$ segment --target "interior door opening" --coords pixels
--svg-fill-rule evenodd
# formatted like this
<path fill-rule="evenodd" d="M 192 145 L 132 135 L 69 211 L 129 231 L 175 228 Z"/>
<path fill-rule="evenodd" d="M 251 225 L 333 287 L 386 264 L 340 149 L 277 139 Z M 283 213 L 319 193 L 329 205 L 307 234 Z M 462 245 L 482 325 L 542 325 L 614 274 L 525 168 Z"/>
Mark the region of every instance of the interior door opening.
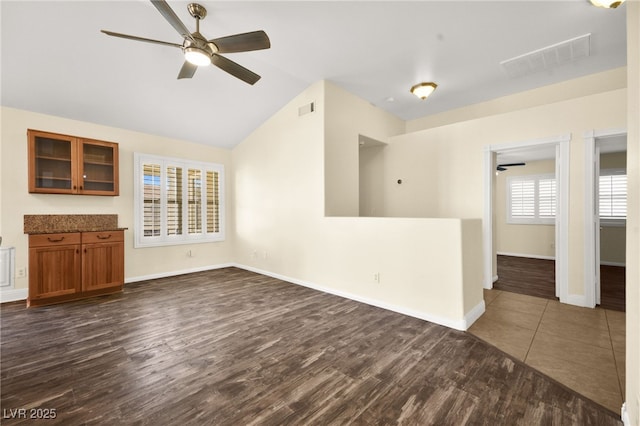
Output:
<path fill-rule="evenodd" d="M 603 308 L 625 312 L 626 235 L 626 134 L 613 135 L 595 138 L 594 149 L 593 187 L 594 205 L 593 225 L 594 246 L 595 304 Z"/>
<path fill-rule="evenodd" d="M 546 214 L 538 215 L 537 219 L 546 219 L 534 224 L 527 224 L 533 232 L 518 234 L 510 244 L 512 248 L 500 254 L 530 255 L 522 258 L 539 258 L 552 261 L 552 279 L 553 293 L 561 302 L 582 305 L 582 301 L 568 295 L 568 179 L 570 134 L 544 139 L 486 146 L 484 159 L 485 169 L 485 208 L 483 225 L 484 229 L 484 262 L 485 268 L 484 287 L 491 290 L 495 281 L 501 279 L 497 273 L 498 263 L 498 254 L 501 250 L 503 242 L 498 240 L 501 236 L 498 222 L 498 203 L 508 204 L 497 191 L 507 191 L 498 187 L 496 172 L 499 164 L 530 163 L 533 167 L 534 161 L 540 161 L 539 166 L 547 161 L 544 171 L 536 172 L 538 181 L 534 184 L 540 206 L 535 208 L 547 212 L 544 199 L 541 195 L 545 186 L 549 185 L 549 179 L 553 180 L 554 198 L 553 215 Z M 531 242 L 525 235 L 536 235 L 535 227 L 546 226 L 547 238 L 539 247 L 531 249 Z M 516 223 L 505 224 L 504 229 L 512 225 L 521 225 Z"/>

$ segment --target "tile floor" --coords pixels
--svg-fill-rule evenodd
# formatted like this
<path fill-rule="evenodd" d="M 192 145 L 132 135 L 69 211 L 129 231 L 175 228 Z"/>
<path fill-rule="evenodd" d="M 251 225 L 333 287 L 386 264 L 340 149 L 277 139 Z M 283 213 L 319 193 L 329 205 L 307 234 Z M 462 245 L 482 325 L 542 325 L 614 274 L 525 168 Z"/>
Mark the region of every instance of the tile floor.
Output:
<path fill-rule="evenodd" d="M 473 324 L 469 332 L 528 364 L 570 388 L 618 414 L 623 402 L 625 369 L 625 313 L 598 308 L 592 309 L 563 304 L 556 301 L 497 290 L 484 290 L 486 310 L 482 317 Z"/>

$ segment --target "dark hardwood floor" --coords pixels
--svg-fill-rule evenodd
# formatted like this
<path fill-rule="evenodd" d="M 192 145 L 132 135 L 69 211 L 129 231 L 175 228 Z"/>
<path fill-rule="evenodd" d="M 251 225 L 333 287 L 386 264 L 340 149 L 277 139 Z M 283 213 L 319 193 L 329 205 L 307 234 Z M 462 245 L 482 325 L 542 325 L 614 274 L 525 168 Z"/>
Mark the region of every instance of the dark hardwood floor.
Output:
<path fill-rule="evenodd" d="M 257 425 L 324 425 L 335 424 L 388 425 L 621 425 L 618 416 L 469 334 L 235 268 L 218 270 L 125 285 L 125 293 L 46 307 L 26 309 L 22 303 L 1 305 L 1 403 L 4 425 L 31 424 L 31 419 L 9 418 L 21 408 L 26 415 L 46 413 L 30 409 L 55 409 L 56 418 L 42 424 Z"/>
<path fill-rule="evenodd" d="M 625 302 L 626 298 L 625 287 L 626 289 L 625 278 L 626 269 L 625 267 L 601 265 L 600 270 L 601 292 L 601 302 L 600 306 L 607 309 L 615 310 L 624 312 L 626 304 Z"/>
<path fill-rule="evenodd" d="M 492 285 L 495 289 L 555 300 L 555 260 L 548 260 L 511 256 L 497 255 L 498 280 Z M 619 267 L 602 265 L 600 269 L 601 293 L 601 302 L 600 307 L 625 312 L 625 267 Z"/>
<path fill-rule="evenodd" d="M 493 288 L 500 290 L 523 294 L 549 299 L 558 300 L 555 296 L 555 261 L 522 257 L 497 255 L 497 268 L 498 280 L 493 284 Z"/>

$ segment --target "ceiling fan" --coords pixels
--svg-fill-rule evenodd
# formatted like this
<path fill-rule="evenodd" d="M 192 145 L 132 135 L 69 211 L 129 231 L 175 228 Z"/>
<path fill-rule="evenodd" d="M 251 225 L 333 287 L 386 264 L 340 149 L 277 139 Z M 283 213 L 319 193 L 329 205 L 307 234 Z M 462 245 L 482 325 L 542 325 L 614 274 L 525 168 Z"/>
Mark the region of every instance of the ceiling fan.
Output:
<path fill-rule="evenodd" d="M 507 167 L 520 166 L 524 166 L 527 164 L 523 162 L 519 162 L 521 163 L 512 163 L 498 164 L 496 168 L 497 171 L 503 171 L 507 170 Z"/>
<path fill-rule="evenodd" d="M 270 48 L 270 41 L 266 33 L 262 30 L 207 40 L 199 31 L 200 20 L 206 17 L 207 11 L 202 5 L 194 3 L 188 4 L 188 11 L 196 20 L 196 32 L 190 32 L 167 3 L 163 0 L 151 0 L 153 5 L 184 39 L 182 44 L 167 42 L 102 30 L 100 31 L 110 36 L 177 47 L 183 50 L 185 61 L 178 75 L 178 79 L 187 78 L 192 78 L 198 66 L 205 66 L 212 64 L 243 81 L 253 86 L 261 77 L 257 74 L 228 59 L 220 54 L 260 50 Z"/>

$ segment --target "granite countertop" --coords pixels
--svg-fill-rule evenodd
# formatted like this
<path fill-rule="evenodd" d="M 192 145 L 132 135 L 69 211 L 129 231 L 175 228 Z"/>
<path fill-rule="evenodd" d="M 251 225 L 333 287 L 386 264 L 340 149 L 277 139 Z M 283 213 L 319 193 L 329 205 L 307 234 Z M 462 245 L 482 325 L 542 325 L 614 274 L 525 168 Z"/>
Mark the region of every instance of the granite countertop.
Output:
<path fill-rule="evenodd" d="M 117 231 L 129 229 L 124 227 L 119 227 L 117 221 L 117 215 L 108 215 L 99 214 L 95 215 L 24 215 L 24 234 L 31 234 L 64 233 L 79 232 L 88 232 Z"/>

